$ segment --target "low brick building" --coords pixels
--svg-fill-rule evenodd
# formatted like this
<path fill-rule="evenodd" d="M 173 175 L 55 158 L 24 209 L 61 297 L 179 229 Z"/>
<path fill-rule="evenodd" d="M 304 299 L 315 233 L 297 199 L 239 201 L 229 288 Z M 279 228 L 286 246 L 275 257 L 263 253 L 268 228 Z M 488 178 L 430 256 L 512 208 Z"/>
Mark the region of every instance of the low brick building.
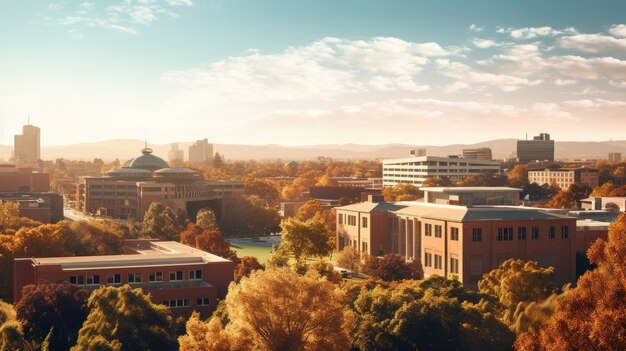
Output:
<path fill-rule="evenodd" d="M 89 291 L 93 291 L 103 285 L 118 286 L 128 284 L 134 288 L 140 288 L 151 295 L 152 302 L 169 306 L 174 316 L 190 316 L 193 311 L 199 311 L 203 317 L 208 317 L 215 309 L 219 300 L 225 298 L 229 284 L 233 279 L 234 266 L 231 261 L 176 242 L 141 239 L 125 241 L 124 254 L 96 256 L 40 258 L 23 258 L 15 259 L 14 268 L 14 300 L 19 301 L 23 287 L 30 284 L 66 282 L 80 286 Z"/>

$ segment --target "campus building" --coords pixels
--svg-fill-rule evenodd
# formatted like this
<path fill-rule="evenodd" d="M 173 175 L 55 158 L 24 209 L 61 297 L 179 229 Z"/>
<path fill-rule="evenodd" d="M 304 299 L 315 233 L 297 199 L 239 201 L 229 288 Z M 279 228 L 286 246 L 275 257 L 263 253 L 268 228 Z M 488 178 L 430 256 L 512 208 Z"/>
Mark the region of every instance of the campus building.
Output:
<path fill-rule="evenodd" d="M 15 163 L 20 166 L 36 167 L 40 158 L 40 128 L 29 124 L 24 126 L 23 127 L 22 135 L 14 135 L 14 153 L 13 155 Z"/>
<path fill-rule="evenodd" d="M 61 195 L 50 191 L 49 177 L 49 173 L 38 172 L 29 167 L 17 167 L 13 165 L 0 165 L 0 202 L 17 202 L 19 205 L 19 215 L 25 217 L 45 223 L 55 223 L 63 219 L 63 199 Z"/>
<path fill-rule="evenodd" d="M 193 144 L 189 148 L 189 163 L 212 163 L 213 159 L 213 144 L 208 143 L 207 138 L 202 140 L 198 140 Z"/>
<path fill-rule="evenodd" d="M 546 133 L 542 133 L 538 136 L 534 136 L 533 140 L 517 140 L 517 160 L 524 163 L 538 161 L 554 161 L 555 149 L 555 141 L 550 139 L 550 135 Z"/>
<path fill-rule="evenodd" d="M 604 210 L 614 212 L 626 212 L 626 197 L 592 197 L 581 200 L 581 207 L 586 210 L 590 210 L 595 211 Z"/>
<path fill-rule="evenodd" d="M 352 246 L 362 252 L 378 256 L 393 253 L 401 254 L 409 261 L 420 260 L 426 276 L 435 274 L 446 277 L 456 275 L 465 286 L 474 287 L 484 274 L 495 268 L 506 259 L 515 258 L 537 261 L 540 265 L 555 267 L 555 281 L 559 284 L 576 281 L 576 252 L 584 253 L 592 241 L 599 237 L 606 236 L 606 227 L 601 229 L 577 226 L 577 218 L 536 208 L 508 206 L 485 206 L 449 205 L 418 202 L 401 202 L 393 203 L 369 201 L 337 208 L 337 246 L 340 250 L 347 246 Z"/>
<path fill-rule="evenodd" d="M 429 203 L 472 206 L 479 205 L 513 205 L 515 206 L 519 204 L 519 194 L 523 189 L 506 187 L 426 187 L 421 189 L 424 193 L 424 197 L 423 202 Z"/>
<path fill-rule="evenodd" d="M 619 152 L 610 152 L 612 153 L 608 153 L 608 161 L 611 162 L 615 162 L 617 163 L 622 162 L 623 158 L 622 159 L 622 154 Z"/>
<path fill-rule="evenodd" d="M 489 148 L 476 148 L 474 149 L 463 149 L 462 152 L 462 158 L 467 159 L 489 160 L 492 160 L 492 150 Z"/>
<path fill-rule="evenodd" d="M 172 143 L 171 146 L 169 153 L 169 160 L 170 162 L 175 161 L 183 162 L 184 160 L 184 150 L 180 149 L 178 143 Z"/>
<path fill-rule="evenodd" d="M 452 181 L 456 181 L 463 178 L 471 176 L 480 176 L 487 173 L 496 173 L 500 171 L 500 162 L 489 160 L 467 159 L 460 158 L 456 156 L 443 157 L 433 156 L 420 156 L 404 158 L 383 160 L 383 186 L 393 186 L 399 183 L 408 183 L 420 188 L 427 177 L 447 177 Z"/>
<path fill-rule="evenodd" d="M 549 185 L 554 183 L 563 189 L 567 189 L 574 184 L 583 184 L 588 186 L 593 189 L 599 185 L 599 173 L 598 169 L 582 168 L 577 168 L 575 169 L 548 169 L 536 171 L 528 171 L 528 179 L 529 183 L 536 183 L 540 185 L 547 184 Z"/>
<path fill-rule="evenodd" d="M 152 154 L 152 149 L 144 148 L 141 156 L 131 159 L 124 163 L 121 169 L 108 171 L 104 177 L 84 177 L 79 185 L 83 211 L 116 218 L 132 218 L 136 220 L 142 220 L 145 212 L 153 202 L 159 202 L 172 209 L 176 213 L 179 209 L 184 211 L 193 219 L 200 208 L 211 207 L 219 218 L 221 212 L 223 199 L 243 192 L 243 181 L 233 181 L 203 180 L 196 171 L 186 168 L 172 168 L 161 158 Z"/>
<path fill-rule="evenodd" d="M 173 315 L 189 317 L 193 311 L 198 311 L 205 318 L 210 316 L 217 306 L 218 301 L 226 297 L 228 286 L 233 279 L 233 262 L 215 255 L 172 241 L 155 241 L 147 239 L 127 240 L 124 245 L 124 254 L 96 256 L 37 258 L 16 258 L 14 264 L 14 301 L 19 301 L 23 287 L 30 284 L 37 284 L 66 282 L 80 286 L 90 292 L 102 286 L 119 286 L 128 284 L 134 288 L 140 288 L 151 295 L 152 302 L 166 305 L 171 308 Z"/>

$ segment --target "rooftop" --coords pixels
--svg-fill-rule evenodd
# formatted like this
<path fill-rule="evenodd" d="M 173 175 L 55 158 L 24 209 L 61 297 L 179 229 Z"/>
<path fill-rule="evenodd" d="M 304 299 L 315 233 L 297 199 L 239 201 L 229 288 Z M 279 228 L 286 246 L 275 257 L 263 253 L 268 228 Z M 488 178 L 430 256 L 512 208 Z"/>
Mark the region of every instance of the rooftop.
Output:
<path fill-rule="evenodd" d="M 227 259 L 208 253 L 174 241 L 154 241 L 145 239 L 125 240 L 124 249 L 130 254 L 91 256 L 59 257 L 39 258 L 31 258 L 34 265 L 61 265 L 64 270 L 77 270 L 99 268 L 119 268 L 144 267 L 166 265 L 176 265 L 199 264 L 210 262 L 229 262 Z"/>
<path fill-rule="evenodd" d="M 466 192 L 487 192 L 485 191 L 494 192 L 520 192 L 524 189 L 508 187 L 424 187 L 419 190 L 434 192 L 448 193 L 449 192 L 455 193 Z"/>

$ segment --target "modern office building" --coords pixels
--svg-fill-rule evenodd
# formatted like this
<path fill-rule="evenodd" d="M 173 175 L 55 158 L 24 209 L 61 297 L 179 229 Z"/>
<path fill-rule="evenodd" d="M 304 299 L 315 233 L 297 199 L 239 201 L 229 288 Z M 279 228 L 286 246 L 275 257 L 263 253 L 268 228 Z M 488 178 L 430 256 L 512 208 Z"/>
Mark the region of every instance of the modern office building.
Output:
<path fill-rule="evenodd" d="M 171 148 L 169 152 L 169 161 L 178 161 L 183 162 L 184 160 L 184 150 L 180 149 L 179 148 L 178 143 L 171 143 Z"/>
<path fill-rule="evenodd" d="M 194 144 L 189 147 L 189 163 L 212 163 L 213 159 L 213 144 L 208 143 L 207 138 L 202 140 L 197 140 Z"/>
<path fill-rule="evenodd" d="M 14 301 L 19 301 L 23 287 L 30 284 L 40 284 L 66 282 L 77 285 L 91 292 L 102 286 L 119 286 L 128 284 L 134 288 L 140 288 L 151 295 L 152 302 L 169 306 L 175 317 L 183 316 L 189 317 L 194 310 L 200 312 L 205 319 L 216 309 L 219 300 L 225 298 L 229 284 L 233 279 L 233 262 L 215 255 L 173 241 L 155 241 L 147 239 L 126 240 L 124 247 L 124 254 L 96 256 L 37 258 L 17 258 L 14 262 Z"/>
<path fill-rule="evenodd" d="M 41 158 L 40 153 L 40 128 L 29 124 L 24 126 L 22 134 L 14 136 L 14 151 L 13 155 L 15 164 L 19 166 L 36 167 Z"/>
<path fill-rule="evenodd" d="M 562 284 L 576 281 L 576 252 L 584 252 L 596 237 L 606 237 L 606 229 L 591 227 L 577 227 L 577 218 L 535 208 L 508 206 L 474 206 L 444 205 L 420 202 L 406 202 L 388 203 L 372 201 L 337 208 L 337 228 L 336 237 L 338 250 L 350 245 L 362 252 L 378 256 L 395 253 L 405 256 L 408 261 L 420 260 L 426 277 L 434 274 L 446 277 L 456 275 L 465 286 L 474 287 L 484 274 L 497 267 L 502 261 L 512 258 L 537 261 L 540 265 L 555 267 L 555 283 Z"/>
<path fill-rule="evenodd" d="M 233 181 L 203 180 L 196 171 L 186 168 L 172 168 L 161 158 L 152 154 L 152 149 L 144 148 L 141 156 L 126 161 L 121 169 L 108 171 L 104 177 L 84 177 L 79 185 L 79 191 L 81 203 L 79 207 L 85 212 L 98 214 L 116 218 L 132 218 L 136 220 L 142 220 L 145 212 L 153 202 L 159 202 L 175 211 L 184 210 L 193 220 L 199 209 L 205 207 L 211 207 L 219 218 L 222 211 L 222 199 L 243 192 L 243 181 Z"/>
<path fill-rule="evenodd" d="M 519 194 L 523 189 L 506 187 L 426 187 L 421 189 L 424 193 L 423 202 L 439 204 L 462 205 L 472 206 L 481 205 L 508 205 L 517 206 L 519 203 Z"/>
<path fill-rule="evenodd" d="M 31 168 L 27 167 L 17 167 L 13 165 L 0 165 L 0 202 L 16 202 L 19 204 L 20 216 L 27 217 L 45 223 L 54 223 L 63 219 L 63 199 L 61 195 L 50 191 L 50 187 L 49 174 L 35 171 Z"/>
<path fill-rule="evenodd" d="M 614 162 L 619 163 L 617 162 L 622 162 L 623 158 L 622 159 L 622 154 L 619 152 L 613 152 L 608 154 L 608 161 L 610 162 Z"/>
<path fill-rule="evenodd" d="M 456 181 L 463 178 L 471 176 L 479 176 L 488 173 L 496 173 L 500 171 L 500 164 L 498 161 L 486 160 L 463 159 L 456 156 L 445 157 L 429 156 L 421 156 L 417 157 L 413 157 L 394 159 L 387 159 L 383 160 L 383 186 L 393 186 L 399 183 L 408 183 L 420 188 L 427 177 L 447 177 L 452 181 Z"/>
<path fill-rule="evenodd" d="M 593 189 L 599 185 L 599 169 L 581 168 L 577 168 L 575 169 L 547 169 L 539 171 L 528 171 L 528 179 L 529 183 L 536 183 L 540 185 L 547 184 L 549 185 L 555 183 L 562 189 L 567 189 L 574 184 L 583 184 L 588 186 Z"/>
<path fill-rule="evenodd" d="M 546 133 L 542 133 L 538 136 L 534 136 L 533 140 L 517 140 L 517 158 L 519 162 L 549 161 L 554 161 L 555 149 L 555 141 L 550 139 L 550 135 Z"/>
<path fill-rule="evenodd" d="M 412 157 L 417 157 L 426 156 L 426 149 L 422 148 L 423 149 L 410 149 L 409 155 Z"/>
<path fill-rule="evenodd" d="M 489 160 L 492 160 L 492 150 L 489 148 L 476 148 L 474 149 L 463 149 L 462 152 L 462 158 L 467 159 Z"/>

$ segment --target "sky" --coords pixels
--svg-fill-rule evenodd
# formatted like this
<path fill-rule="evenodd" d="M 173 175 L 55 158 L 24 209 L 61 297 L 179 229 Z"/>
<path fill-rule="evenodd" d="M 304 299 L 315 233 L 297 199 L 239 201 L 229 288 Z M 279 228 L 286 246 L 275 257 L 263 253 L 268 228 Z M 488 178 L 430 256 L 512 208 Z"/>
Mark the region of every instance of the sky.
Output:
<path fill-rule="evenodd" d="M 283 145 L 404 143 L 418 145 L 442 145 L 531 136 L 547 131 L 556 140 L 593 141 L 626 139 L 626 1 L 531 1 L 501 1 L 235 0 L 133 0 L 83 1 L 0 0 L 0 144 L 12 145 L 13 137 L 27 121 L 42 128 L 42 146 L 51 146 L 122 138 L 143 139 L 146 134 L 150 143 L 165 143 L 209 138 L 210 142 L 226 144 L 279 144 Z"/>

